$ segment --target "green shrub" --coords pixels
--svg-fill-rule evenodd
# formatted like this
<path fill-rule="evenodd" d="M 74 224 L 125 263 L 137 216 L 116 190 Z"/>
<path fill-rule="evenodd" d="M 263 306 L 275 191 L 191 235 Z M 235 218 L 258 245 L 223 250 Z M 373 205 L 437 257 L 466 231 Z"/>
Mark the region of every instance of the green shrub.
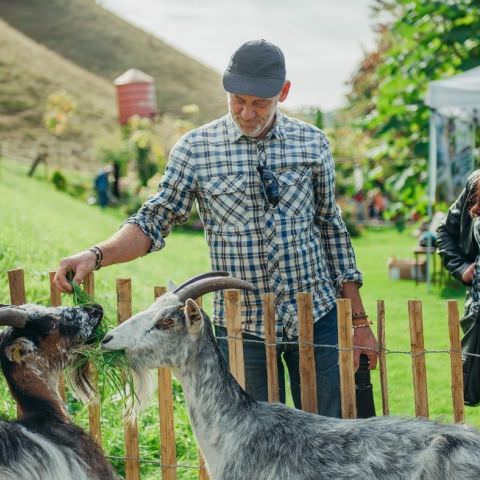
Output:
<path fill-rule="evenodd" d="M 68 184 L 66 177 L 65 177 L 61 171 L 57 170 L 55 170 L 52 175 L 51 182 L 55 185 L 56 189 L 62 191 L 66 191 Z"/>
<path fill-rule="evenodd" d="M 85 199 L 89 190 L 89 187 L 81 183 L 69 183 L 67 191 L 68 194 L 73 197 L 79 199 Z"/>

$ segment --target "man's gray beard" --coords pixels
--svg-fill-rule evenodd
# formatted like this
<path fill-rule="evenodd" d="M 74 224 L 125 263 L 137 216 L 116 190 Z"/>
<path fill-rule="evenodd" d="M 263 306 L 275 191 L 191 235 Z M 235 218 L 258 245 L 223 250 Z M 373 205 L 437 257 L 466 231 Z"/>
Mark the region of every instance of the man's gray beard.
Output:
<path fill-rule="evenodd" d="M 233 115 L 229 104 L 228 106 L 229 112 L 232 119 L 237 126 L 240 130 L 242 134 L 249 138 L 253 138 L 255 139 L 266 127 L 266 126 L 270 124 L 277 113 L 277 107 L 274 108 L 271 113 L 268 119 L 263 125 L 258 127 L 253 133 L 247 134 L 236 121 L 234 115 Z M 272 125 L 270 126 L 273 126 L 273 122 Z"/>

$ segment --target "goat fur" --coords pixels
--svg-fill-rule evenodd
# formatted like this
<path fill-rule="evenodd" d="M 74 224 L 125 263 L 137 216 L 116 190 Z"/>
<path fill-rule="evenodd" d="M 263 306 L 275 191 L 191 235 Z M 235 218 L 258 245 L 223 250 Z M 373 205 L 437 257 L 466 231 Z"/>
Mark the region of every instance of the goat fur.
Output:
<path fill-rule="evenodd" d="M 14 421 L 0 421 L 0 480 L 113 480 L 117 478 L 98 445 L 87 433 L 71 422 L 57 388 L 59 376 L 64 367 L 72 358 L 72 350 L 86 340 L 102 316 L 91 307 L 44 307 L 36 305 L 25 305 L 15 308 L 27 314 L 28 321 L 24 328 L 6 328 L 0 335 L 0 362 L 11 392 L 20 407 L 21 417 Z M 84 396 L 89 394 L 86 382 L 77 386 L 83 390 Z"/>
<path fill-rule="evenodd" d="M 192 300 L 186 300 L 185 307 L 173 293 L 167 293 L 147 310 L 136 315 L 108 333 L 103 341 L 103 347 L 110 350 L 124 350 L 132 366 L 140 376 L 146 375 L 149 368 L 170 367 L 183 386 L 192 426 L 203 454 L 212 480 L 339 480 L 343 479 L 422 480 L 478 480 L 480 476 L 480 431 L 461 425 L 446 425 L 423 419 L 407 419 L 388 417 L 346 420 L 329 418 L 300 411 L 281 404 L 272 404 L 254 401 L 238 384 L 229 372 L 215 340 L 209 319 Z"/>

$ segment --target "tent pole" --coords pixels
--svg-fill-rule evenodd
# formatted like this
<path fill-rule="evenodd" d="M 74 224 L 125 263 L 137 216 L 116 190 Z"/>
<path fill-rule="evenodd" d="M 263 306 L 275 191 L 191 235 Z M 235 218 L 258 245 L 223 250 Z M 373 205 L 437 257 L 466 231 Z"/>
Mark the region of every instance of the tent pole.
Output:
<path fill-rule="evenodd" d="M 429 141 L 428 186 L 428 199 L 427 216 L 430 223 L 433 216 L 433 206 L 435 202 L 437 173 L 437 145 L 435 119 L 435 110 L 431 109 L 430 111 L 429 128 Z M 430 292 L 431 288 L 431 248 L 432 246 L 430 234 L 427 237 L 426 273 L 427 292 Z"/>

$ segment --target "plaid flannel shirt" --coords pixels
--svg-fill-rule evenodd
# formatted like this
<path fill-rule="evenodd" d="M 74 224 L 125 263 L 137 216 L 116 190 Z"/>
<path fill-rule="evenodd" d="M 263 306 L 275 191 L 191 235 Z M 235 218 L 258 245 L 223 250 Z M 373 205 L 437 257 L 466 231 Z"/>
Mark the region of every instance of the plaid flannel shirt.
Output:
<path fill-rule="evenodd" d="M 166 237 L 174 225 L 187 221 L 195 200 L 204 227 L 205 235 L 209 247 L 212 269 L 227 271 L 232 275 L 251 282 L 255 287 L 254 292 L 243 292 L 242 319 L 244 331 L 264 338 L 263 311 L 263 293 L 276 294 L 277 319 L 276 334 L 281 337 L 284 330 L 290 339 L 298 335 L 296 299 L 296 292 L 311 292 L 313 296 L 314 318 L 318 320 L 333 308 L 342 283 L 350 281 L 362 283 L 361 273 L 357 269 L 350 238 L 335 201 L 335 179 L 334 164 L 326 136 L 316 127 L 278 113 L 274 125 L 266 137 L 259 141 L 243 136 L 229 114 L 188 133 L 178 141 L 172 151 L 157 194 L 150 198 L 127 222 L 137 224 L 152 240 L 152 251 L 164 248 Z M 260 175 L 256 169 L 260 165 L 274 172 L 280 187 L 280 201 L 276 207 L 270 206 L 262 193 Z M 224 304 L 222 292 L 215 292 L 213 322 L 224 326 Z"/>

